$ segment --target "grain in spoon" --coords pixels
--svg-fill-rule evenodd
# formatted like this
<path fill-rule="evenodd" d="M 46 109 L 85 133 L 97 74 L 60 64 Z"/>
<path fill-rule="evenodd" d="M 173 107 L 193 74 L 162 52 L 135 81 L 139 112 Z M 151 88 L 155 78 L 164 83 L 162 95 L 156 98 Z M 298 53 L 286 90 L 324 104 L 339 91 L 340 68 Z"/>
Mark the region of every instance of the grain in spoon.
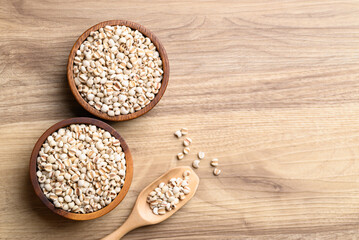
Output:
<path fill-rule="evenodd" d="M 102 239 L 105 240 L 117 240 L 119 239 L 132 230 L 143 226 L 156 224 L 161 222 L 165 220 L 170 217 L 187 203 L 194 195 L 198 187 L 199 183 L 199 178 L 195 172 L 191 168 L 186 166 L 177 167 L 170 170 L 164 174 L 154 181 L 143 190 L 141 192 L 138 197 L 131 213 L 127 220 L 119 228 L 109 235 Z M 168 212 L 163 215 L 155 215 L 149 205 L 146 201 L 148 195 L 152 191 L 162 182 L 167 183 L 171 178 L 175 178 L 182 177 L 182 174 L 186 171 L 190 171 L 190 178 L 188 181 L 189 185 L 188 185 L 191 190 L 189 194 L 182 200 L 177 204 L 175 208 Z"/>

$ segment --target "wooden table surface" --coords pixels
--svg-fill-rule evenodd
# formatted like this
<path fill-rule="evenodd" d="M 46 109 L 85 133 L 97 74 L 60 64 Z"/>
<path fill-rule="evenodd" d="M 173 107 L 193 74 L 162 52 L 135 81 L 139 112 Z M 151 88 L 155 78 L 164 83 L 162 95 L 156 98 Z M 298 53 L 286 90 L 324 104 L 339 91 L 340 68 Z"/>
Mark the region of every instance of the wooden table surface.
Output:
<path fill-rule="evenodd" d="M 207 157 L 197 171 L 201 181 L 197 194 L 188 204 L 170 219 L 158 225 L 141 228 L 130 233 L 123 239 L 255 239 L 359 239 L 359 1 L 252 1 L 120 1 L 62 1 L 0 0 L 0 239 L 99 239 L 116 229 L 127 217 L 139 192 L 150 182 L 172 167 L 190 164 L 198 151 L 204 151 Z M 66 79 L 66 65 L 69 52 L 77 37 L 90 26 L 108 19 L 125 19 L 140 23 L 152 30 L 162 41 L 168 53 L 171 69 L 169 86 L 162 100 L 151 112 L 137 119 L 120 123 L 111 123 L 127 141 L 134 157 L 134 179 L 129 192 L 123 202 L 112 212 L 98 219 L 84 222 L 74 222 L 52 214 L 36 197 L 29 180 L 28 165 L 31 151 L 37 139 L 48 127 L 65 118 L 90 115 L 77 104 L 71 94 Z M 173 131 L 187 126 L 193 141 L 191 154 L 178 162 L 174 156 L 182 149 L 181 142 L 173 136 Z M 222 173 L 218 178 L 212 175 L 209 159 L 219 157 Z"/>

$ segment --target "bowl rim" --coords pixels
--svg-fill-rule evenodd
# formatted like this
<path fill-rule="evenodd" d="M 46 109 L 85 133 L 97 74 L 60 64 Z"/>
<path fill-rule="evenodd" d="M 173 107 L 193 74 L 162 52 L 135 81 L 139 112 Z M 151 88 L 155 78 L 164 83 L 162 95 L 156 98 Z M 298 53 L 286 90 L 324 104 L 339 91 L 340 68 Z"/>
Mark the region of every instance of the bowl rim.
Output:
<path fill-rule="evenodd" d="M 166 51 L 164 47 L 158 38 L 149 30 L 143 26 L 137 23 L 126 20 L 110 20 L 101 22 L 91 27 L 81 34 L 74 44 L 71 50 L 68 58 L 67 69 L 67 77 L 68 81 L 71 91 L 75 98 L 78 103 L 89 112 L 94 115 L 98 117 L 106 120 L 115 121 L 124 121 L 134 119 L 143 115 L 151 110 L 160 100 L 164 94 L 167 87 L 169 81 L 169 77 L 170 69 L 168 57 Z M 126 115 L 120 115 L 111 117 L 106 113 L 104 113 L 91 106 L 88 102 L 84 100 L 78 91 L 75 83 L 73 73 L 73 69 L 75 54 L 84 40 L 89 36 L 92 31 L 95 31 L 108 25 L 112 26 L 119 25 L 123 25 L 131 28 L 137 30 L 150 39 L 155 46 L 160 55 L 162 62 L 163 73 L 163 77 L 159 91 L 156 95 L 154 99 L 150 101 L 150 103 L 140 110 Z"/>
<path fill-rule="evenodd" d="M 102 216 L 113 210 L 125 197 L 129 189 L 132 182 L 133 174 L 133 161 L 131 153 L 128 146 L 125 141 L 117 131 L 109 125 L 99 120 L 91 118 L 83 117 L 73 118 L 66 119 L 56 123 L 46 130 L 37 141 L 35 145 L 31 154 L 29 168 L 30 178 L 31 182 L 36 194 L 45 205 L 53 212 L 59 215 L 69 219 L 76 220 L 88 220 L 97 218 Z M 125 154 L 126 164 L 126 172 L 125 181 L 123 186 L 121 190 L 115 198 L 110 204 L 99 210 L 92 213 L 85 213 L 85 214 L 69 212 L 59 208 L 55 208 L 53 204 L 44 194 L 37 179 L 37 160 L 38 154 L 43 144 L 49 135 L 61 128 L 72 124 L 89 124 L 94 125 L 103 129 L 111 133 L 111 135 L 120 140 L 120 142 L 122 149 Z"/>

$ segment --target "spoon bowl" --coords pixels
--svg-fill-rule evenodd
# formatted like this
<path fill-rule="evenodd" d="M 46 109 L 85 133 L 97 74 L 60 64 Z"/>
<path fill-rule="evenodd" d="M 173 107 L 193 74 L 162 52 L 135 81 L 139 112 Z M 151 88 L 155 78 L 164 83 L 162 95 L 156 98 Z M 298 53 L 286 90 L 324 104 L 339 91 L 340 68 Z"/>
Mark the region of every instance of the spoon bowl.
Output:
<path fill-rule="evenodd" d="M 130 231 L 136 228 L 148 225 L 151 225 L 159 223 L 167 219 L 184 206 L 194 195 L 198 187 L 199 183 L 199 178 L 195 172 L 190 167 L 184 166 L 180 166 L 172 169 L 165 173 L 154 181 L 144 189 L 140 193 L 137 199 L 132 211 L 130 215 L 123 225 L 112 233 L 104 238 L 102 240 L 115 240 L 119 239 Z M 152 191 L 162 182 L 166 183 L 172 178 L 177 177 L 182 177 L 183 172 L 187 170 L 191 171 L 190 178 L 188 182 L 191 190 L 185 199 L 181 200 L 176 206 L 176 208 L 171 210 L 163 215 L 156 215 L 154 214 L 146 201 L 148 195 Z"/>

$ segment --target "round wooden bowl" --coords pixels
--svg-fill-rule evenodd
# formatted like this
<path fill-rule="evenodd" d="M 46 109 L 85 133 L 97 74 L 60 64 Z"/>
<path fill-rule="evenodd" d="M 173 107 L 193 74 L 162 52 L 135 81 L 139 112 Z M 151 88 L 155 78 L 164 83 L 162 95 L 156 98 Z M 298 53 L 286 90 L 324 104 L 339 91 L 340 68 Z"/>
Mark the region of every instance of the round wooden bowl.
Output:
<path fill-rule="evenodd" d="M 164 94 L 168 84 L 170 71 L 169 62 L 165 49 L 159 39 L 149 30 L 140 24 L 125 20 L 111 20 L 96 24 L 83 33 L 77 40 L 74 45 L 71 51 L 68 59 L 67 70 L 67 76 L 69 85 L 72 92 L 75 98 L 79 104 L 89 112 L 94 115 L 98 117 L 106 120 L 115 121 L 123 121 L 133 119 L 138 117 L 146 113 L 152 109 L 160 100 Z M 84 40 L 86 40 L 92 31 L 95 31 L 108 25 L 124 25 L 133 29 L 137 30 L 147 37 L 152 41 L 160 55 L 162 61 L 163 73 L 163 78 L 161 83 L 161 87 L 159 91 L 156 95 L 154 99 L 146 106 L 140 110 L 130 114 L 114 116 L 112 117 L 107 114 L 100 111 L 91 106 L 88 102 L 84 100 L 78 91 L 74 80 L 73 71 L 73 62 L 77 51 Z"/>
<path fill-rule="evenodd" d="M 32 152 L 30 160 L 30 178 L 34 189 L 36 194 L 40 199 L 50 210 L 59 215 L 69 219 L 76 220 L 88 220 L 97 218 L 102 216 L 106 214 L 112 210 L 123 200 L 127 193 L 131 184 L 133 175 L 133 162 L 131 154 L 128 146 L 125 141 L 116 130 L 107 124 L 99 120 L 88 118 L 82 117 L 84 118 L 73 118 L 64 120 L 57 123 L 44 132 L 42 136 L 38 140 L 35 145 Z M 61 128 L 72 124 L 88 124 L 95 125 L 109 132 L 116 138 L 120 140 L 121 146 L 125 154 L 126 164 L 126 172 L 125 181 L 123 186 L 121 190 L 116 197 L 110 204 L 103 208 L 95 212 L 83 214 L 79 213 L 75 213 L 69 212 L 59 208 L 55 208 L 53 204 L 44 194 L 39 184 L 36 173 L 37 171 L 37 160 L 38 154 L 43 144 L 49 135 Z"/>

